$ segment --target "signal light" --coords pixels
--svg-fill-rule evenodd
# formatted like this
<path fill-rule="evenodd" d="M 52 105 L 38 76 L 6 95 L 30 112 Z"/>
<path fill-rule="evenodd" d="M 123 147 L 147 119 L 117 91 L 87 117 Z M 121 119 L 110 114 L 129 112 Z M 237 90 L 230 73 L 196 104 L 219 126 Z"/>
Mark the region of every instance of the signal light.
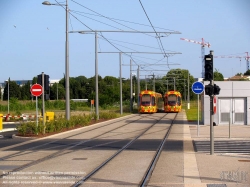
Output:
<path fill-rule="evenodd" d="M 208 85 L 206 85 L 205 88 L 205 95 L 207 95 L 212 96 L 214 93 L 214 86 L 210 84 Z"/>
<path fill-rule="evenodd" d="M 47 91 L 49 90 L 49 75 L 44 74 L 44 90 Z M 37 76 L 38 80 L 37 78 L 37 83 L 43 86 L 42 83 L 42 74 L 41 74 Z"/>
<path fill-rule="evenodd" d="M 220 88 L 218 85 L 214 84 L 214 95 L 219 95 L 221 89 Z"/>
<path fill-rule="evenodd" d="M 205 64 L 205 76 L 204 80 L 210 81 L 213 80 L 213 55 L 206 55 L 204 56 Z"/>
<path fill-rule="evenodd" d="M 49 89 L 49 75 L 44 74 L 44 90 L 48 91 Z"/>
<path fill-rule="evenodd" d="M 37 83 L 41 85 L 42 87 L 42 74 L 41 74 L 37 76 Z"/>

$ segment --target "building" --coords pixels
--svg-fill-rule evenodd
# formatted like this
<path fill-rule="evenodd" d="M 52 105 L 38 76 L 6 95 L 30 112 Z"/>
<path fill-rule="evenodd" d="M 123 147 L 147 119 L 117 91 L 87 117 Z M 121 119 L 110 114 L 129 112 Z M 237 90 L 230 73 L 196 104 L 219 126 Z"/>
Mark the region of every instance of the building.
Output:
<path fill-rule="evenodd" d="M 233 125 L 250 125 L 250 81 L 239 81 L 233 80 L 235 81 L 214 81 L 214 84 L 218 85 L 221 89 L 219 95 L 216 95 L 216 102 L 213 106 L 216 107 L 216 112 L 214 115 L 214 122 L 218 125 L 228 125 L 229 123 Z M 202 116 L 202 120 L 204 125 L 210 125 L 210 97 L 203 92 L 201 100 Z M 203 85 L 208 85 L 210 81 L 205 81 Z"/>
<path fill-rule="evenodd" d="M 228 81 L 249 81 L 250 80 L 250 76 L 248 75 L 238 75 L 231 77 L 226 80 Z"/>

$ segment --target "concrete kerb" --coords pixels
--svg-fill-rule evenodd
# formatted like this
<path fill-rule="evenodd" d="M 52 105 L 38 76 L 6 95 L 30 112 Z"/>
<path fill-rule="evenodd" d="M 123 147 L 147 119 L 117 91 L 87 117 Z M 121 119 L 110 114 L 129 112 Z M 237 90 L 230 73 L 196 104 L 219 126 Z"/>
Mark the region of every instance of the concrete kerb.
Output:
<path fill-rule="evenodd" d="M 13 148 L 18 146 L 25 145 L 32 142 L 36 142 L 37 141 L 46 139 L 56 137 L 64 134 L 71 133 L 75 131 L 78 131 L 82 129 L 93 127 L 104 123 L 111 122 L 112 122 L 119 119 L 128 118 L 132 115 L 136 115 L 135 114 L 131 114 L 129 115 L 117 118 L 102 122 L 91 125 L 86 126 L 79 128 L 63 132 L 52 135 L 47 136 L 42 138 L 35 138 L 32 140 L 28 140 L 28 141 L 13 145 L 6 147 L 0 148 L 0 151 L 2 151 Z M 15 136 L 17 135 L 11 137 L 16 138 L 26 138 L 28 137 Z"/>

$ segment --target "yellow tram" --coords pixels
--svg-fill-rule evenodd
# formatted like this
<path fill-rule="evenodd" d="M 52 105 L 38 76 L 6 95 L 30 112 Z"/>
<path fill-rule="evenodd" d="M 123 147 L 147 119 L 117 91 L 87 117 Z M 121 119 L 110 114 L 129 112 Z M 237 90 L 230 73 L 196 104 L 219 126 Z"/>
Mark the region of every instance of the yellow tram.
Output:
<path fill-rule="evenodd" d="M 140 92 L 139 99 L 138 112 L 141 113 L 155 113 L 162 109 L 163 111 L 163 101 L 162 94 L 149 90 L 145 90 Z"/>
<path fill-rule="evenodd" d="M 167 112 L 180 112 L 182 108 L 182 96 L 180 92 L 178 91 L 169 91 L 164 94 L 164 111 Z"/>

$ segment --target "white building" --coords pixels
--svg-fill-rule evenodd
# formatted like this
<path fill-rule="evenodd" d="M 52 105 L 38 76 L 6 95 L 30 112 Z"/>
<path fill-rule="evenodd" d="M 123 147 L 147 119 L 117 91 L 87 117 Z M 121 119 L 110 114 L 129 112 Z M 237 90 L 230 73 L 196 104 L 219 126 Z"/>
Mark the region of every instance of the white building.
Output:
<path fill-rule="evenodd" d="M 218 125 L 222 125 L 229 124 L 229 120 L 232 125 L 250 125 L 250 81 L 214 81 L 214 84 L 218 85 L 221 89 L 219 95 L 216 95 L 216 102 L 215 106 L 217 111 L 214 115 L 214 122 Z M 203 92 L 201 101 L 202 119 L 204 125 L 210 125 L 210 97 Z M 204 86 L 209 84 L 209 81 L 205 81 Z"/>

